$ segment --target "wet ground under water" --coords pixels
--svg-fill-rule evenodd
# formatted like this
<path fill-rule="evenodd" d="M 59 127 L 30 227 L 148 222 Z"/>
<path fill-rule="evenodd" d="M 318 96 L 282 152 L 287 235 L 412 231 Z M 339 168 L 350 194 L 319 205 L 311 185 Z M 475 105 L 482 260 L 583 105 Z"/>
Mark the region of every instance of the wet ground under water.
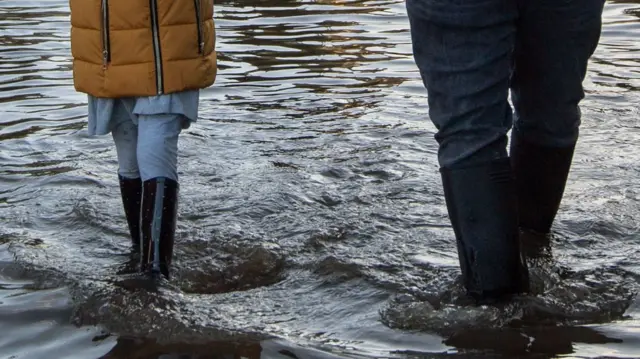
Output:
<path fill-rule="evenodd" d="M 427 117 L 426 94 L 413 61 L 404 2 L 395 0 L 253 0 L 216 2 L 216 14 L 220 72 L 216 85 L 202 92 L 200 120 L 180 137 L 181 196 L 173 285 L 157 293 L 123 287 L 121 273 L 127 268 L 129 243 L 118 190 L 116 156 L 110 137 L 86 137 L 86 97 L 74 91 L 71 78 L 68 1 L 1 0 L 0 9 L 0 358 L 361 358 L 640 357 L 640 303 L 636 297 L 640 284 L 640 164 L 640 3 L 631 0 L 607 2 L 601 43 L 593 58 L 586 82 L 582 133 L 562 207 L 555 226 L 552 252 L 531 262 L 536 293 L 501 308 L 475 308 L 460 304 L 457 259 L 440 184 L 433 127 Z"/>

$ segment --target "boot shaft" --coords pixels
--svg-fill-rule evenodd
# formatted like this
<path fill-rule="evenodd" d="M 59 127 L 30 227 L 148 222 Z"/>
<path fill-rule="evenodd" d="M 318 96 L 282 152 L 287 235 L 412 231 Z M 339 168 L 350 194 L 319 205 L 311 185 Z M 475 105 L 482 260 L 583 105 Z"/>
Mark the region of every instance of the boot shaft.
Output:
<path fill-rule="evenodd" d="M 140 218 L 142 195 L 142 182 L 140 178 L 130 179 L 118 175 L 121 195 L 123 207 L 132 243 L 132 247 L 134 251 L 139 251 L 140 235 Z"/>
<path fill-rule="evenodd" d="M 458 253 L 464 285 L 470 295 L 479 300 L 492 299 L 517 293 L 528 291 L 528 274 L 526 263 L 522 258 L 520 250 L 514 180 L 509 161 L 509 158 L 462 168 L 442 168 L 441 172 L 446 204 L 452 226 L 456 237 Z"/>
<path fill-rule="evenodd" d="M 570 169 L 575 146 L 561 147 L 550 147 L 538 145 L 525 140 L 515 132 L 511 140 L 511 148 L 510 153 L 512 165 L 516 179 L 516 189 L 518 201 L 519 224 L 522 229 L 542 234 L 548 234 L 556 217 L 564 192 L 566 183 Z"/>
<path fill-rule="evenodd" d="M 179 185 L 176 181 L 163 177 L 145 181 L 143 185 L 141 229 L 141 271 L 153 274 L 163 274 L 168 280 L 172 258 L 177 217 Z"/>

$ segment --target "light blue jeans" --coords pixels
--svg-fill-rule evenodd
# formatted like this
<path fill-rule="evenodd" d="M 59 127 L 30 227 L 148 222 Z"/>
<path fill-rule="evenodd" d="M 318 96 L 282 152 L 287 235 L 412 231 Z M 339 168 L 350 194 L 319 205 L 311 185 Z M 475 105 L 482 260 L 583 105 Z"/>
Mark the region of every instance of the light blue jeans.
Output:
<path fill-rule="evenodd" d="M 144 181 L 159 177 L 165 177 L 178 182 L 177 166 L 178 148 L 178 138 L 187 119 L 183 116 L 178 114 L 131 115 L 121 101 L 117 100 L 114 106 L 114 115 L 115 125 L 111 132 L 116 146 L 119 168 L 117 173 L 126 178 L 140 178 Z"/>
<path fill-rule="evenodd" d="M 177 168 L 177 155 L 178 137 L 182 130 L 190 127 L 191 123 L 197 121 L 198 114 L 199 90 L 189 90 L 175 93 L 156 96 L 142 97 L 106 98 L 98 98 L 88 95 L 88 124 L 87 131 L 90 136 L 97 136 L 111 133 L 116 146 L 119 165 L 118 173 L 125 178 L 140 178 L 144 181 L 159 177 L 164 177 L 178 181 Z"/>
<path fill-rule="evenodd" d="M 586 73 L 588 61 L 599 41 L 604 0 L 407 0 L 406 4 L 410 22 L 414 57 L 427 90 L 430 117 L 437 129 L 436 139 L 439 144 L 438 162 L 444 167 L 475 163 L 506 157 L 507 133 L 511 128 L 526 140 L 539 145 L 564 147 L 576 144 L 581 118 L 579 103 L 584 97 L 582 83 Z M 509 90 L 512 90 L 513 113 L 508 101 Z"/>

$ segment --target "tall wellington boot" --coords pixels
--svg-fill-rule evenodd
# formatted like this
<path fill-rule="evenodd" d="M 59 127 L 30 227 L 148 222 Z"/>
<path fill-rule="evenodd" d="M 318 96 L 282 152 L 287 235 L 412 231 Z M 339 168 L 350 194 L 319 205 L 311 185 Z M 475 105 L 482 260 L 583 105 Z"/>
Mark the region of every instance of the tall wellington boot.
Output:
<path fill-rule="evenodd" d="M 446 203 L 450 219 L 456 238 L 461 271 L 464 285 L 469 295 L 480 303 L 501 301 L 507 299 L 512 295 L 529 291 L 528 270 L 521 254 L 518 236 L 518 219 L 513 175 L 508 157 L 503 159 L 457 168 L 442 168 L 441 173 Z"/>
<path fill-rule="evenodd" d="M 141 225 L 141 271 L 154 276 L 161 274 L 169 280 L 176 226 L 178 202 L 179 184 L 175 181 L 164 177 L 160 177 L 143 182 L 142 216 Z"/>
<path fill-rule="evenodd" d="M 133 253 L 139 252 L 140 246 L 140 219 L 142 190 L 142 182 L 140 178 L 130 179 L 118 175 L 119 183 L 123 206 L 132 244 Z"/>
<path fill-rule="evenodd" d="M 516 190 L 518 201 L 519 223 L 521 229 L 541 234 L 549 234 L 561 202 L 572 161 L 575 145 L 564 147 L 545 147 L 526 141 L 514 131 L 511 141 L 510 157 L 516 180 Z"/>

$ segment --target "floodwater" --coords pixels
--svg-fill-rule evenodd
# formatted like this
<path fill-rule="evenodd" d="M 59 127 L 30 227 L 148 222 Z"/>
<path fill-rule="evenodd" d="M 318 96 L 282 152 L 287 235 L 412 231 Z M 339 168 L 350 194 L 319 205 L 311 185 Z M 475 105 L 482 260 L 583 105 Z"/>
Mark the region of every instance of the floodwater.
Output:
<path fill-rule="evenodd" d="M 640 151 L 640 2 L 633 0 L 607 2 L 602 38 L 586 80 L 582 135 L 554 234 L 552 251 L 530 262 L 536 293 L 502 308 L 473 308 L 460 303 L 456 253 L 440 186 L 433 127 L 426 117 L 426 94 L 413 61 L 403 0 L 220 0 L 216 6 L 220 72 L 216 85 L 202 92 L 200 120 L 181 136 L 179 165 L 182 186 L 173 286 L 156 293 L 123 287 L 120 273 L 127 271 L 129 242 L 117 185 L 115 152 L 110 137 L 86 137 L 86 97 L 72 89 L 68 3 L 61 0 L 0 0 L 0 358 L 339 358 L 640 357 L 640 303 L 635 296 L 640 286 Z"/>

